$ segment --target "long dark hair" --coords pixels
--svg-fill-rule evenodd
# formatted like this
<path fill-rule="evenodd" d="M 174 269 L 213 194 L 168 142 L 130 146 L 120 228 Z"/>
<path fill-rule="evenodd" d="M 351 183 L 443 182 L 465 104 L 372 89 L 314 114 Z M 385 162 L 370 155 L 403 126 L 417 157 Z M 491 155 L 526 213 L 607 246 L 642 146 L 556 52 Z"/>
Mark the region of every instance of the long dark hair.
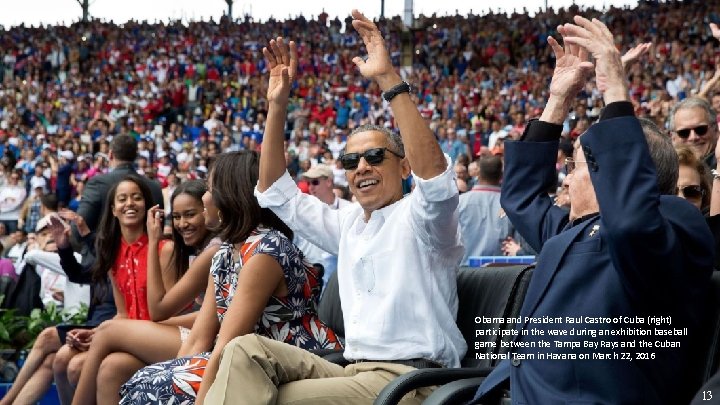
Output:
<path fill-rule="evenodd" d="M 193 255 L 206 246 L 209 241 L 214 235 L 208 228 L 204 237 L 199 246 L 190 246 L 185 243 L 182 237 L 175 227 L 173 222 L 172 231 L 172 239 L 174 243 L 174 247 L 172 257 L 176 273 L 176 280 L 179 280 L 187 271 L 189 267 L 189 257 Z M 180 195 L 187 194 L 198 201 L 202 204 L 202 197 L 207 189 L 205 183 L 199 180 L 192 180 L 182 183 L 176 187 L 170 199 L 170 206 L 172 207 L 175 199 Z"/>
<path fill-rule="evenodd" d="M 110 188 L 106 197 L 105 205 L 102 216 L 99 223 L 95 244 L 97 259 L 93 268 L 93 280 L 96 282 L 102 282 L 106 279 L 116 260 L 120 245 L 121 233 L 119 222 L 113 215 L 112 210 L 117 189 L 120 183 L 130 181 L 136 184 L 140 189 L 145 201 L 145 214 L 143 218 L 143 228 L 145 228 L 145 219 L 147 214 L 147 210 L 151 207 L 153 200 L 151 192 L 149 188 L 145 183 L 142 178 L 135 174 L 128 174 Z"/>
<path fill-rule="evenodd" d="M 259 153 L 252 151 L 239 151 L 220 154 L 215 157 L 210 170 L 210 181 L 212 185 L 212 199 L 220 214 L 222 221 L 217 230 L 218 236 L 224 241 L 235 244 L 245 241 L 259 224 L 276 229 L 290 239 L 294 238 L 292 230 L 269 209 L 260 207 L 254 195 L 254 189 L 258 181 L 259 173 Z"/>

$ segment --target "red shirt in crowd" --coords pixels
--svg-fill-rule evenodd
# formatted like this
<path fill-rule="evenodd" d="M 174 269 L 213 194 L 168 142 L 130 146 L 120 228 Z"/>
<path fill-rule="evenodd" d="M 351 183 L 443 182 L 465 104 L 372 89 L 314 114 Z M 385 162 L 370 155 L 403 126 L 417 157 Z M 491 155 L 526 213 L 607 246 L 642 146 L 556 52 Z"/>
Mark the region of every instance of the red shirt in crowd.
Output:
<path fill-rule="evenodd" d="M 119 252 L 111 273 L 114 283 L 124 299 L 126 313 L 129 319 L 149 320 L 150 316 L 147 301 L 147 267 L 148 237 L 144 233 L 140 238 L 133 243 L 129 244 L 121 237 Z M 161 250 L 165 241 L 160 241 L 158 250 Z"/>

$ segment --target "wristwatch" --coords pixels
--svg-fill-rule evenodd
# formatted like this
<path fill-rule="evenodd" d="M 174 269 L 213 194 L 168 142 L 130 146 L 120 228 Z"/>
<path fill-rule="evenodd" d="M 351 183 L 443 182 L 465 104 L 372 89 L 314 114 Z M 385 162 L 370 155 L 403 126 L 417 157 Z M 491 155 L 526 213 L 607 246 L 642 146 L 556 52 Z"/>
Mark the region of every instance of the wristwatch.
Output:
<path fill-rule="evenodd" d="M 720 172 L 717 170 L 712 168 L 711 173 L 713 177 L 713 180 L 720 180 Z"/>
<path fill-rule="evenodd" d="M 407 82 L 403 81 L 388 90 L 382 93 L 383 99 L 389 102 L 396 96 L 402 93 L 411 93 L 411 86 Z"/>

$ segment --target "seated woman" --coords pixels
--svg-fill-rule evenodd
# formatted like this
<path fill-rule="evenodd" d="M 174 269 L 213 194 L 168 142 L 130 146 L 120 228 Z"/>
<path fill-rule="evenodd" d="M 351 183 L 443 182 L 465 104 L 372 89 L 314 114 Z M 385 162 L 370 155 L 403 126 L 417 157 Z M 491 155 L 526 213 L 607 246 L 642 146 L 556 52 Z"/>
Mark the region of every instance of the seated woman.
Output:
<path fill-rule="evenodd" d="M 38 336 L 23 366 L 9 391 L 0 401 L 0 405 L 8 405 L 14 403 L 26 404 L 38 402 L 50 387 L 53 381 L 53 363 L 57 353 L 65 342 L 61 340 L 59 331 L 64 325 L 46 327 Z M 57 217 L 52 216 L 41 233 L 42 245 L 53 240 L 59 255 L 59 264 L 70 282 L 86 284 L 90 282 L 90 274 L 79 266 L 69 244 L 68 234 L 66 225 Z M 86 325 L 95 326 L 115 315 L 115 308 L 110 294 L 90 301 Z M 87 236 L 91 232 L 81 217 L 67 217 L 63 211 L 61 215 L 76 225 L 81 236 Z M 92 249 L 85 251 L 82 259 L 92 261 Z M 91 285 L 91 291 L 96 289 L 97 285 Z M 58 386 L 61 397 L 63 387 Z M 67 256 L 71 257 L 72 263 L 68 262 Z"/>
<path fill-rule="evenodd" d="M 203 181 L 188 181 L 175 188 L 170 200 L 173 226 L 172 235 L 173 241 L 164 244 L 158 253 L 164 220 L 158 206 L 151 208 L 147 215 L 148 245 L 147 274 L 147 302 L 151 321 L 143 320 L 117 319 L 105 323 L 97 329 L 81 374 L 80 382 L 75 394 L 74 403 L 86 404 L 99 403 L 118 403 L 120 386 L 138 370 L 146 365 L 173 358 L 189 334 L 197 312 L 181 314 L 192 308 L 194 300 L 206 289 L 211 259 L 219 247 L 219 242 L 207 228 L 202 198 L 207 190 Z"/>
<path fill-rule="evenodd" d="M 148 239 L 145 223 L 148 208 L 146 202 L 153 201 L 150 190 L 138 175 L 128 175 L 110 189 L 95 239 L 96 260 L 92 265 L 92 282 L 101 285 L 112 295 L 117 311 L 115 318 L 149 319 L 149 313 L 146 297 L 146 273 L 148 249 Z M 70 403 L 73 397 L 74 386 L 77 382 L 97 328 L 68 331 L 66 343 L 57 353 L 53 365 L 54 373 L 60 399 L 63 404 Z M 61 262 L 71 258 L 61 256 Z M 109 279 L 110 286 L 104 283 Z"/>
<path fill-rule="evenodd" d="M 269 210 L 260 208 L 253 194 L 258 178 L 259 155 L 255 152 L 243 151 L 218 155 L 209 175 L 208 190 L 203 199 L 208 220 L 217 218 L 218 235 L 224 242 L 213 258 L 206 296 L 216 300 L 205 299 L 189 338 L 178 352 L 178 359 L 151 365 L 137 372 L 121 389 L 121 404 L 172 403 L 194 403 L 197 397 L 200 402 L 215 379 L 222 351 L 227 343 L 237 336 L 255 333 L 307 349 L 340 349 L 341 345 L 335 334 L 317 318 L 316 307 L 320 290 L 316 270 L 304 261 L 301 253 L 292 242 L 292 231 Z"/>

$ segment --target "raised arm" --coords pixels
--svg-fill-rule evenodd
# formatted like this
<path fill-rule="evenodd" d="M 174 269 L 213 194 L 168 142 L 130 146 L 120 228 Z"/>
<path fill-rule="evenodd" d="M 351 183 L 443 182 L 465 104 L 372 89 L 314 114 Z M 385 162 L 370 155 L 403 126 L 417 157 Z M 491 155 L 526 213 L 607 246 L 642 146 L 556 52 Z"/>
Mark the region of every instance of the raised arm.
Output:
<path fill-rule="evenodd" d="M 589 169 L 589 175 L 596 195 L 602 222 L 602 232 L 607 235 L 608 248 L 615 266 L 630 292 L 656 294 L 669 286 L 687 282 L 689 276 L 682 271 L 689 268 L 710 270 L 712 265 L 712 237 L 699 210 L 679 199 L 667 198 L 662 206 L 658 178 L 658 170 L 669 170 L 653 163 L 643 129 L 633 115 L 619 53 L 615 47 L 612 34 L 604 24 L 597 19 L 589 20 L 576 15 L 574 24 L 566 24 L 566 41 L 581 46 L 591 52 L 595 62 L 595 69 L 606 106 L 601 121 L 580 138 Z M 662 153 L 669 153 L 675 159 L 671 145 L 654 142 L 653 148 Z M 608 118 L 612 110 L 620 112 L 613 114 L 616 118 Z M 666 171 L 661 177 L 672 174 Z"/>
<path fill-rule="evenodd" d="M 431 179 L 443 173 L 448 166 L 442 151 L 435 137 L 427 124 L 420 114 L 417 105 L 411 98 L 409 93 L 401 93 L 391 99 L 390 104 L 398 126 L 405 148 L 406 156 L 415 175 L 423 179 Z M 377 82 L 381 90 L 385 92 L 402 83 L 402 79 L 393 66 L 383 38 L 377 26 L 357 10 L 352 10 L 352 24 L 361 37 L 368 53 L 366 60 L 357 55 L 353 60 L 362 75 Z"/>
<path fill-rule="evenodd" d="M 547 191 L 557 184 L 557 175 L 555 167 L 558 145 L 563 123 L 577 94 L 585 83 L 592 66 L 587 60 L 587 53 L 580 47 L 565 43 L 564 49 L 554 38 L 549 37 L 548 42 L 555 55 L 556 63 L 550 87 L 550 96 L 539 120 L 530 122 L 523 137 L 523 141 L 517 142 L 508 141 L 505 145 L 505 171 L 501 199 L 502 205 L 515 227 L 533 249 L 540 251 L 545 241 L 562 230 L 568 219 L 567 211 L 555 206 Z M 566 32 L 561 25 L 557 30 L 562 36 Z"/>
<path fill-rule="evenodd" d="M 291 40 L 288 47 L 281 36 L 275 40 L 271 40 L 268 47 L 263 48 L 263 53 L 267 61 L 270 73 L 267 96 L 268 102 L 268 112 L 263 141 L 259 173 L 258 190 L 263 193 L 284 174 L 286 170 L 284 151 L 284 133 L 291 83 L 295 78 L 297 70 L 297 51 L 295 43 Z"/>

